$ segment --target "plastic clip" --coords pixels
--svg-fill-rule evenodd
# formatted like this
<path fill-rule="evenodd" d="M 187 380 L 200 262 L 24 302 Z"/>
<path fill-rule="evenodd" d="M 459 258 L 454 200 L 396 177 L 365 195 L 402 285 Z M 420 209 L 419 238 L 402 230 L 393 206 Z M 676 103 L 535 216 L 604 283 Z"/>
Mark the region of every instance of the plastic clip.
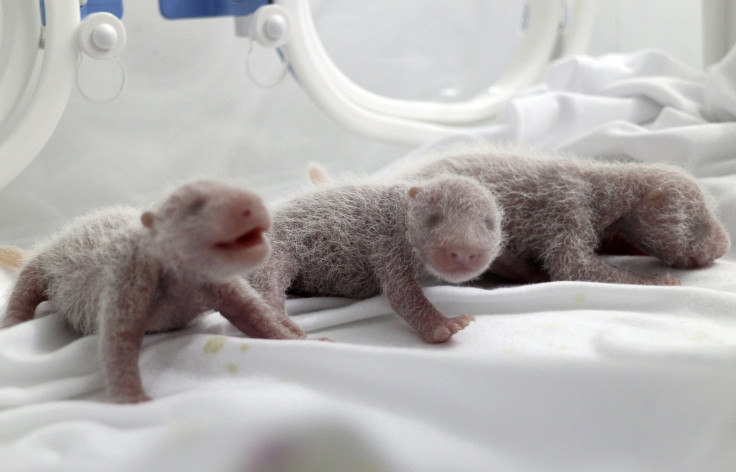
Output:
<path fill-rule="evenodd" d="M 80 93 L 89 100 L 96 103 L 107 103 L 117 98 L 123 92 L 127 79 L 127 73 L 119 58 L 125 46 L 127 37 L 124 25 L 116 16 L 106 12 L 92 13 L 83 19 L 79 27 L 80 57 L 78 62 L 76 78 L 76 86 Z M 105 85 L 115 81 L 119 83 L 111 97 Z"/>
<path fill-rule="evenodd" d="M 266 88 L 275 86 L 283 80 L 289 69 L 289 61 L 283 49 L 278 51 L 282 61 L 282 68 L 273 81 L 264 82 L 255 76 L 252 66 L 252 57 L 256 43 L 267 48 L 277 49 L 284 45 L 290 38 L 291 32 L 291 21 L 287 11 L 276 5 L 269 5 L 259 8 L 250 16 L 236 18 L 236 35 L 248 37 L 249 45 L 246 58 L 246 68 L 249 76 L 256 85 Z"/>

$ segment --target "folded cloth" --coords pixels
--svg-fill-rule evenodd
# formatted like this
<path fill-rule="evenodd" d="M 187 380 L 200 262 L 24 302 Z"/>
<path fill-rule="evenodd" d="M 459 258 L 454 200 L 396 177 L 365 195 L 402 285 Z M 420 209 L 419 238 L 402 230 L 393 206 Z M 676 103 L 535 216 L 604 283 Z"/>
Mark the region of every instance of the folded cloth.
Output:
<path fill-rule="evenodd" d="M 731 155 L 736 147 L 736 124 L 732 122 L 736 114 L 736 48 L 720 62 L 701 72 L 682 64 L 660 52 L 649 50 L 626 54 L 609 54 L 598 57 L 576 56 L 561 59 L 550 65 L 539 84 L 520 91 L 506 106 L 497 123 L 476 132 L 454 135 L 421 147 L 410 153 L 406 160 L 419 156 L 429 149 L 455 141 L 472 139 L 521 142 L 543 149 L 569 151 L 585 155 L 617 158 L 628 157 L 646 162 L 662 162 L 679 165 L 700 177 L 717 176 L 736 172 L 736 159 Z M 394 163 L 381 172 L 390 173 L 398 163 Z"/>

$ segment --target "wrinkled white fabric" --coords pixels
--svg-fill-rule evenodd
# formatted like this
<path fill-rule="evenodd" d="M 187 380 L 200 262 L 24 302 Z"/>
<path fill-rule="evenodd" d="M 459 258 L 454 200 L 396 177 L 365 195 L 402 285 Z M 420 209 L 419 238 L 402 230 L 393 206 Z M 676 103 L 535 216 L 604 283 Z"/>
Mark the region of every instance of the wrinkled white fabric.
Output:
<path fill-rule="evenodd" d="M 711 267 L 689 271 L 669 270 L 651 257 L 614 257 L 611 261 L 646 273 L 669 271 L 683 281 L 679 287 L 647 287 L 572 282 L 500 287 L 427 286 L 426 294 L 445 314 L 475 314 L 476 321 L 445 345 L 425 345 L 390 309 L 382 296 L 360 301 L 321 298 L 289 300 L 288 309 L 313 338 L 327 336 L 334 342 L 254 340 L 243 337 L 216 312 L 181 331 L 146 337 L 140 361 L 146 390 L 156 400 L 137 406 L 104 404 L 96 337 L 75 338 L 53 314 L 0 332 L 0 463 L 6 471 L 87 470 L 335 471 L 352 470 L 389 471 L 698 471 L 727 472 L 736 470 L 736 260 L 733 250 Z M 463 139 L 519 140 L 542 148 L 681 165 L 694 173 L 711 196 L 731 236 L 736 235 L 736 93 L 736 52 L 701 74 L 655 51 L 566 59 L 551 65 L 540 84 L 525 90 L 512 99 L 498 123 Z M 13 277 L 3 273 L 0 284 L 8 288 Z M 406 159 L 420 158 L 426 147 L 411 153 Z"/>

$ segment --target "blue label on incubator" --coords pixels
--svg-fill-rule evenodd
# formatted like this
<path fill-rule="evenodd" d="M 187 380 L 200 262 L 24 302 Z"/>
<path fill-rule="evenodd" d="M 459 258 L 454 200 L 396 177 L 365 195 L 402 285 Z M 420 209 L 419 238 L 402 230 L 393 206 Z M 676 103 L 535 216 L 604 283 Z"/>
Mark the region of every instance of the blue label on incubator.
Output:
<path fill-rule="evenodd" d="M 83 18 L 90 14 L 98 12 L 107 12 L 112 14 L 121 19 L 123 15 L 123 0 L 88 0 L 84 6 L 80 6 L 80 18 Z M 40 0 L 40 5 L 42 24 L 46 25 L 45 8 L 44 0 Z"/>
<path fill-rule="evenodd" d="M 200 18 L 205 17 L 228 16 L 245 16 L 251 14 L 260 7 L 269 4 L 270 0 L 159 0 L 160 13 L 167 19 Z"/>

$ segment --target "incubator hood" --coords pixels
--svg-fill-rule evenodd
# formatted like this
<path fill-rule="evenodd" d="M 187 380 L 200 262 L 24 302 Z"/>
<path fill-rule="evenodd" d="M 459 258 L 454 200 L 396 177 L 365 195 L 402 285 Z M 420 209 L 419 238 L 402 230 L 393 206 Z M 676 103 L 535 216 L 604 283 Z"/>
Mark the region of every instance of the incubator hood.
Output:
<path fill-rule="evenodd" d="M 548 63 L 558 57 L 583 51 L 590 32 L 594 0 L 570 0 L 566 1 L 528 0 L 525 4 L 525 33 L 515 58 L 502 76 L 480 93 L 470 99 L 454 102 L 404 100 L 386 97 L 363 88 L 341 71 L 327 53 L 317 34 L 308 0 L 221 0 L 212 2 L 159 0 L 161 14 L 170 19 L 215 16 L 235 16 L 236 32 L 267 48 L 277 49 L 284 63 L 307 94 L 333 119 L 357 133 L 380 140 L 406 144 L 420 144 L 447 134 L 477 127 L 492 120 L 502 106 L 515 91 L 534 82 Z M 125 46 L 126 31 L 122 20 L 122 2 L 118 0 L 55 0 L 46 2 L 5 0 L 0 2 L 2 27 L 0 39 L 0 189 L 16 177 L 39 153 L 53 132 L 65 109 L 71 92 L 78 80 L 80 58 L 99 60 L 117 59 Z"/>

